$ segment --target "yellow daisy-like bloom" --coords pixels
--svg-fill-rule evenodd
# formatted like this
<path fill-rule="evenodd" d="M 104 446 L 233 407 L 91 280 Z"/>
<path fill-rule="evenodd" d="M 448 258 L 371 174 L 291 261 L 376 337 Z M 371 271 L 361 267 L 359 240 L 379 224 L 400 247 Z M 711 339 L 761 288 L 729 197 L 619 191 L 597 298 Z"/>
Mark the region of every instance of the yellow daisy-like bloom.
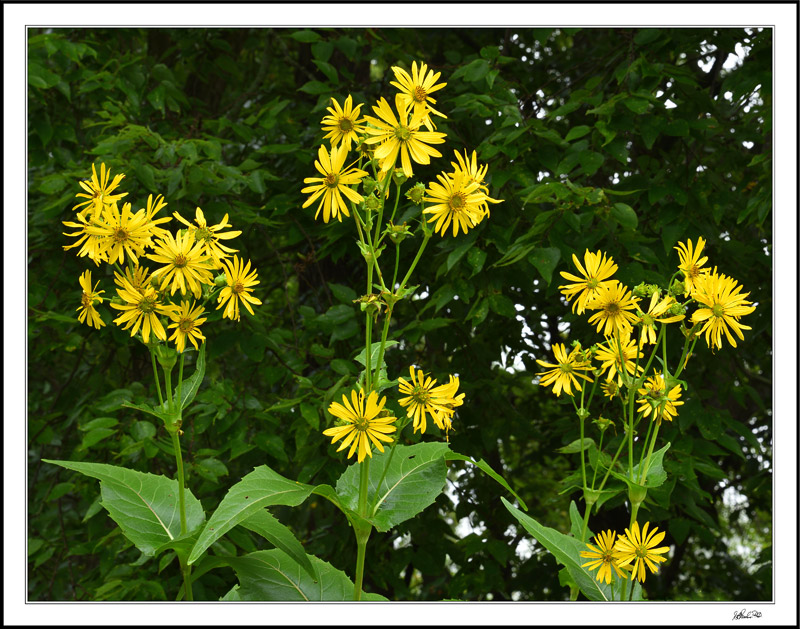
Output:
<path fill-rule="evenodd" d="M 562 277 L 575 283 L 559 286 L 559 288 L 568 301 L 577 295 L 577 299 L 572 306 L 573 311 L 582 314 L 591 300 L 598 294 L 599 288 L 613 282 L 608 280 L 617 270 L 617 266 L 611 257 L 606 258 L 606 254 L 601 251 L 593 253 L 586 249 L 584 256 L 584 263 L 585 267 L 581 265 L 576 255 L 572 255 L 573 262 L 583 278 L 564 271 L 559 272 Z"/>
<path fill-rule="evenodd" d="M 307 207 L 322 195 L 315 217 L 319 216 L 320 211 L 323 210 L 323 219 L 326 224 L 332 217 L 342 221 L 341 215 L 349 217 L 349 212 L 342 195 L 355 204 L 364 201 L 363 196 L 348 186 L 355 186 L 361 183 L 362 178 L 368 176 L 367 172 L 357 168 L 344 168 L 344 164 L 348 151 L 344 143 L 338 147 L 331 148 L 330 155 L 324 145 L 320 146 L 318 153 L 318 158 L 315 162 L 315 167 L 324 177 L 315 177 L 305 178 L 304 183 L 314 184 L 301 189 L 302 194 L 312 193 L 302 207 Z"/>
<path fill-rule="evenodd" d="M 590 571 L 599 568 L 595 578 L 599 582 L 605 581 L 606 584 L 610 584 L 612 579 L 612 568 L 619 578 L 627 578 L 627 575 L 620 569 L 619 562 L 619 553 L 615 548 L 616 531 L 609 530 L 594 537 L 596 546 L 589 543 L 585 544 L 590 550 L 580 552 L 580 556 L 591 560 L 581 565 L 581 567 L 587 567 Z"/>
<path fill-rule="evenodd" d="M 614 335 L 628 336 L 632 329 L 632 324 L 636 322 L 637 318 L 634 311 L 638 308 L 639 299 L 632 296 L 631 292 L 616 279 L 598 287 L 594 299 L 587 304 L 587 308 L 599 311 L 589 318 L 589 324 L 597 323 L 597 331 L 602 333 L 607 337 Z"/>
<path fill-rule="evenodd" d="M 633 573 L 640 582 L 644 584 L 646 575 L 645 566 L 654 574 L 658 572 L 658 563 L 666 561 L 666 557 L 660 556 L 669 551 L 669 547 L 655 547 L 665 538 L 665 532 L 657 533 L 659 528 L 655 527 L 648 533 L 649 522 L 645 523 L 640 535 L 638 522 L 633 522 L 632 531 L 625 528 L 625 535 L 620 535 L 614 547 L 618 555 L 619 566 L 623 568 L 633 562 Z"/>
<path fill-rule="evenodd" d="M 221 260 L 238 251 L 220 243 L 219 240 L 230 240 L 243 233 L 239 230 L 225 232 L 221 231 L 232 226 L 228 221 L 228 214 L 226 213 L 221 222 L 210 227 L 207 223 L 202 208 L 196 207 L 195 224 L 189 222 L 174 211 L 173 216 L 186 226 L 193 235 L 195 242 L 201 244 L 205 253 L 213 262 L 214 268 L 221 269 Z"/>
<path fill-rule="evenodd" d="M 256 268 L 250 271 L 251 263 L 248 259 L 246 265 L 235 254 L 231 260 L 225 259 L 222 262 L 227 284 L 222 290 L 218 298 L 217 311 L 224 306 L 223 316 L 236 321 L 240 320 L 239 302 L 241 302 L 251 315 L 255 315 L 250 304 L 261 305 L 261 301 L 252 295 L 252 287 L 260 283 L 257 277 Z"/>
<path fill-rule="evenodd" d="M 145 343 L 149 342 L 151 329 L 157 338 L 163 341 L 167 340 L 166 332 L 160 320 L 158 315 L 169 315 L 174 306 L 162 303 L 159 295 L 153 287 L 149 286 L 140 291 L 135 288 L 123 277 L 122 287 L 117 289 L 117 293 L 124 303 L 122 304 L 111 303 L 111 307 L 123 311 L 113 322 L 128 330 L 132 325 L 131 336 L 135 336 L 141 325 L 142 338 Z"/>
<path fill-rule="evenodd" d="M 412 72 L 410 76 L 404 69 L 396 66 L 391 66 L 397 80 L 390 83 L 399 89 L 403 104 L 406 107 L 413 105 L 413 114 L 420 117 L 423 123 L 430 132 L 436 129 L 430 117 L 430 112 L 446 119 L 448 117 L 432 107 L 431 103 L 436 104 L 436 100 L 429 95 L 441 89 L 448 84 L 436 82 L 442 74 L 432 70 L 428 71 L 427 65 L 421 62 L 418 70 L 416 61 L 412 61 Z"/>
<path fill-rule="evenodd" d="M 623 370 L 632 376 L 643 373 L 643 367 L 635 365 L 637 358 L 643 358 L 644 354 L 640 350 L 635 340 L 628 338 L 620 339 L 621 354 L 618 347 L 616 338 L 609 338 L 606 343 L 598 345 L 594 357 L 601 362 L 601 374 L 607 373 L 606 380 L 614 380 L 616 375 L 616 383 L 619 388 L 623 385 Z"/>
<path fill-rule="evenodd" d="M 487 219 L 490 215 L 488 203 L 496 204 L 501 203 L 504 201 L 488 197 L 488 187 L 483 183 L 488 169 L 488 165 L 479 166 L 477 160 L 477 153 L 473 150 L 471 160 L 468 156 L 466 150 L 463 157 L 457 152 L 455 152 L 457 163 L 451 162 L 454 171 L 463 173 L 467 183 L 478 182 L 480 190 L 484 193 L 485 198 L 479 207 Z"/>
<path fill-rule="evenodd" d="M 174 306 L 170 312 L 169 316 L 173 323 L 168 324 L 168 328 L 176 328 L 169 340 L 175 341 L 177 351 L 183 354 L 185 347 L 187 338 L 197 350 L 199 346 L 197 341 L 204 342 L 205 338 L 199 328 L 207 319 L 200 316 L 205 312 L 202 306 L 195 303 L 190 306 L 189 301 L 183 301 L 180 306 Z"/>
<path fill-rule="evenodd" d="M 358 136 L 363 134 L 365 129 L 363 124 L 364 120 L 359 118 L 360 110 L 363 105 L 352 106 L 352 96 L 348 95 L 344 102 L 345 106 L 341 107 L 335 98 L 331 98 L 333 107 L 326 107 L 330 114 L 322 119 L 322 130 L 328 133 L 323 137 L 330 140 L 332 148 L 336 146 L 341 142 L 348 152 L 352 143 L 358 144 Z"/>
<path fill-rule="evenodd" d="M 652 418 L 658 425 L 663 420 L 672 421 L 677 414 L 676 407 L 685 403 L 678 400 L 681 396 L 681 385 L 675 385 L 667 394 L 665 390 L 665 382 L 663 374 L 657 372 L 652 376 L 647 378 L 642 387 L 637 392 L 641 397 L 637 401 L 640 405 L 637 411 L 647 418 L 652 412 Z"/>
<path fill-rule="evenodd" d="M 123 287 L 126 281 L 134 288 L 141 293 L 151 282 L 151 276 L 148 269 L 139 265 L 135 265 L 132 269 L 126 266 L 123 275 L 115 271 L 115 282 L 118 286 Z"/>
<path fill-rule="evenodd" d="M 165 201 L 163 195 L 157 195 L 154 200 L 152 193 L 148 198 L 145 210 L 146 215 L 150 225 L 150 233 L 153 238 L 163 238 L 169 231 L 158 226 L 161 223 L 169 222 L 172 218 L 168 217 L 164 217 L 159 219 L 155 219 L 155 215 L 162 209 L 168 205 Z"/>
<path fill-rule="evenodd" d="M 425 191 L 427 195 L 422 200 L 436 204 L 423 209 L 423 214 L 431 214 L 428 223 L 435 222 L 434 231 L 444 236 L 447 229 L 452 222 L 454 238 L 458 234 L 459 228 L 465 233 L 480 222 L 484 215 L 480 207 L 486 197 L 480 190 L 477 182 L 468 183 L 465 179 L 464 174 L 458 171 L 452 175 L 444 173 L 436 176 L 440 183 L 431 182 Z"/>
<path fill-rule="evenodd" d="M 554 364 L 536 359 L 536 363 L 550 370 L 536 374 L 542 376 L 539 382 L 540 387 L 553 385 L 553 392 L 559 397 L 562 390 L 568 395 L 572 396 L 572 385 L 578 392 L 582 390 L 578 377 L 589 382 L 594 382 L 585 372 L 590 372 L 593 368 L 590 361 L 582 360 L 583 354 L 578 345 L 568 354 L 564 344 L 555 344 L 552 348 L 557 362 Z"/>
<path fill-rule="evenodd" d="M 458 379 L 451 376 L 449 383 L 436 386 L 436 380 L 425 376 L 424 372 L 420 369 L 416 371 L 413 366 L 409 368 L 411 381 L 409 382 L 402 378 L 398 378 L 398 386 L 400 393 L 408 396 L 398 400 L 399 404 L 406 409 L 408 417 L 412 419 L 414 432 L 420 431 L 423 435 L 427 427 L 427 414 L 429 414 L 437 426 L 441 429 L 449 429 L 452 425 L 451 418 L 454 413 L 454 406 L 460 406 L 463 402 L 464 393 L 456 398 L 456 393 L 459 383 Z"/>
<path fill-rule="evenodd" d="M 86 193 L 77 193 L 76 197 L 89 199 L 73 207 L 74 211 L 83 208 L 78 215 L 88 218 L 92 215 L 100 214 L 104 205 L 115 202 L 126 196 L 128 192 L 111 195 L 111 192 L 115 190 L 126 174 L 117 174 L 109 184 L 110 169 L 107 170 L 103 162 L 99 179 L 93 163 L 91 180 L 79 181 L 79 185 L 84 189 Z"/>
<path fill-rule="evenodd" d="M 213 261 L 203 253 L 203 243 L 196 243 L 191 232 L 178 232 L 177 239 L 168 232 L 165 238 L 159 239 L 153 247 L 154 253 L 146 255 L 150 260 L 166 265 L 154 271 L 152 275 L 158 278 L 162 287 L 170 285 L 170 294 L 174 294 L 179 289 L 183 295 L 189 290 L 198 298 L 202 295 L 202 284 L 213 285 L 213 279 L 211 271 Z"/>
<path fill-rule="evenodd" d="M 411 160 L 419 164 L 430 164 L 430 156 L 441 157 L 441 152 L 427 145 L 443 143 L 447 134 L 430 131 L 420 131 L 422 116 L 414 113 L 409 120 L 408 109 L 404 103 L 404 96 L 397 93 L 395 103 L 398 113 L 396 118 L 386 99 L 381 98 L 373 109 L 378 118 L 365 115 L 365 120 L 372 125 L 364 129 L 369 136 L 363 141 L 368 144 L 381 143 L 375 150 L 374 155 L 380 162 L 382 172 L 390 171 L 395 165 L 399 154 L 404 175 L 409 178 L 413 177 L 413 170 Z"/>
<path fill-rule="evenodd" d="M 72 233 L 68 233 L 64 232 L 63 235 L 70 237 L 79 237 L 75 244 L 63 246 L 64 251 L 80 246 L 78 253 L 78 257 L 89 257 L 95 264 L 99 266 L 100 262 L 107 262 L 108 258 L 104 253 L 104 245 L 105 237 L 93 235 L 88 231 L 92 226 L 83 215 L 78 214 L 77 218 L 79 222 L 63 221 L 64 226 L 75 228 L 80 230 Z"/>
<path fill-rule="evenodd" d="M 659 294 L 656 290 L 652 295 L 648 309 L 646 313 L 639 312 L 635 323 L 642 326 L 641 344 L 649 343 L 653 345 L 656 341 L 655 323 L 658 322 L 663 324 L 675 322 L 682 320 L 686 315 L 680 315 L 666 316 L 670 308 L 678 302 L 670 295 L 665 296 L 663 300 L 659 301 Z"/>
<path fill-rule="evenodd" d="M 698 303 L 699 308 L 691 316 L 692 323 L 705 322 L 698 334 L 705 332 L 705 339 L 709 347 L 721 348 L 723 333 L 732 346 L 736 348 L 736 342 L 730 332 L 731 329 L 742 340 L 744 339 L 741 329 L 753 329 L 739 322 L 740 317 L 754 312 L 755 308 L 750 301 L 746 299 L 749 293 L 741 294 L 742 287 L 733 278 L 717 273 L 716 266 L 712 272 L 701 276 L 696 280 L 696 287 L 692 296 Z"/>
<path fill-rule="evenodd" d="M 447 386 L 451 389 L 444 393 L 451 398 L 451 402 L 448 406 L 453 410 L 462 405 L 465 395 L 464 393 L 456 394 L 460 384 L 459 378 L 449 374 L 449 381 L 447 385 L 443 385 L 437 389 Z M 437 426 L 445 431 L 445 438 L 449 442 L 449 432 L 452 428 L 452 421 L 453 413 L 441 414 L 439 418 L 432 416 Z"/>
<path fill-rule="evenodd" d="M 99 330 L 99 329 L 105 325 L 94 306 L 95 302 L 102 303 L 103 299 L 100 294 L 106 292 L 103 290 L 97 291 L 98 281 L 92 288 L 91 272 L 87 270 L 79 276 L 79 282 L 83 290 L 81 300 L 81 306 L 75 310 L 80 311 L 78 318 L 79 322 L 84 323 Z"/>
<path fill-rule="evenodd" d="M 169 218 L 150 220 L 145 210 L 140 210 L 135 213 L 132 212 L 130 203 L 124 203 L 121 213 L 116 202 L 104 206 L 102 215 L 95 216 L 95 220 L 91 226 L 86 229 L 87 233 L 100 238 L 99 245 L 111 265 L 115 262 L 123 264 L 126 253 L 134 263 L 138 265 L 138 256 L 144 255 L 145 247 L 150 246 L 152 242 L 151 230 L 155 224 L 170 220 Z"/>
<path fill-rule="evenodd" d="M 392 425 L 396 418 L 391 416 L 380 416 L 387 398 L 381 398 L 379 402 L 377 392 L 371 391 L 365 402 L 363 391 L 357 392 L 353 390 L 348 401 L 347 394 L 343 395 L 343 404 L 336 402 L 331 403 L 328 409 L 329 413 L 343 421 L 345 425 L 335 426 L 323 431 L 324 435 L 333 437 L 331 443 L 336 443 L 339 439 L 343 440 L 336 452 L 341 451 L 350 446 L 347 458 L 352 457 L 357 451 L 357 459 L 360 464 L 366 456 L 373 457 L 370 442 L 381 452 L 385 452 L 381 442 L 391 443 L 393 439 L 388 434 L 396 431 L 396 426 Z"/>
<path fill-rule="evenodd" d="M 605 397 L 612 399 L 617 396 L 621 395 L 620 391 L 620 387 L 617 382 L 612 379 L 608 379 L 601 383 L 601 388 Z"/>
<path fill-rule="evenodd" d="M 687 296 L 693 293 L 696 287 L 697 280 L 703 275 L 708 274 L 708 269 L 700 269 L 709 259 L 705 256 L 701 256 L 703 250 L 706 242 L 702 237 L 698 237 L 696 247 L 693 247 L 691 239 L 687 239 L 687 243 L 679 243 L 673 248 L 678 250 L 680 259 L 679 270 L 683 273 L 685 286 L 684 295 Z"/>

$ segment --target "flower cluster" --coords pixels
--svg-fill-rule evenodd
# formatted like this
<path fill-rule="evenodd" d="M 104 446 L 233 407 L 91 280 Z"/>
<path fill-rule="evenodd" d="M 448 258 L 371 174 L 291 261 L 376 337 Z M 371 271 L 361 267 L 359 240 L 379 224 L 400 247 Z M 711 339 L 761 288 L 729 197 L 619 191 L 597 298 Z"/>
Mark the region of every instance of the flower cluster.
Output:
<path fill-rule="evenodd" d="M 321 214 L 325 224 L 333 218 L 341 222 L 355 208 L 375 209 L 381 205 L 372 193 L 379 184 L 383 199 L 389 194 L 387 179 L 392 178 L 401 183 L 414 176 L 413 163 L 426 165 L 443 155 L 434 146 L 445 142 L 446 133 L 437 131 L 431 115 L 446 118 L 444 114 L 433 107 L 437 100 L 430 95 L 448 85 L 439 81 L 441 73 L 429 70 L 427 64 L 414 61 L 410 73 L 397 66 L 391 67 L 396 80 L 390 83 L 399 90 L 395 95 L 393 105 L 382 96 L 372 108 L 373 115 L 361 115 L 363 104 L 353 105 L 352 95 L 348 95 L 342 105 L 333 97 L 321 124 L 325 139 L 330 141 L 330 150 L 323 144 L 319 149 L 315 166 L 319 176 L 305 178 L 301 193 L 310 195 L 303 204 L 304 208 L 318 201 L 315 219 Z M 434 232 L 443 235 L 452 224 L 453 236 L 475 227 L 490 214 L 488 205 L 503 202 L 489 196 L 485 180 L 489 166 L 478 164 L 476 151 L 470 156 L 465 151 L 463 156 L 456 151 L 456 162 L 451 162 L 452 171 L 442 173 L 414 196 L 415 203 L 430 204 L 422 211 L 428 216 L 427 223 L 434 223 Z M 355 147 L 355 157 L 349 161 L 350 147 Z M 373 169 L 372 178 L 362 165 Z"/>
<path fill-rule="evenodd" d="M 591 560 L 581 565 L 591 571 L 597 569 L 596 580 L 608 584 L 612 582 L 612 569 L 619 578 L 627 578 L 628 572 L 641 583 L 645 583 L 646 575 L 645 566 L 652 573 L 658 573 L 658 563 L 666 561 L 664 554 L 668 552 L 669 547 L 656 547 L 665 538 L 665 532 L 658 533 L 658 528 L 654 527 L 648 532 L 649 522 L 640 530 L 638 522 L 634 522 L 631 529 L 626 528 L 625 533 L 618 536 L 615 531 L 608 530 L 595 536 L 595 544 L 586 543 L 589 550 L 579 552 L 580 556 Z"/>
<path fill-rule="evenodd" d="M 219 224 L 209 225 L 201 209 L 196 207 L 195 222 L 191 223 L 175 212 L 173 216 L 185 226 L 174 234 L 161 226 L 172 218 L 156 216 L 167 205 L 162 196 L 149 196 L 145 207 L 134 211 L 128 202 L 119 207 L 120 200 L 128 194 L 117 190 L 125 174 L 117 174 L 109 183 L 110 171 L 102 163 L 99 178 L 93 164 L 91 179 L 79 182 L 84 192 L 75 195 L 87 199 L 75 206 L 77 221 L 63 221 L 65 226 L 78 230 L 64 235 L 78 238 L 75 243 L 65 246 L 64 250 L 79 247 L 78 257 L 87 257 L 98 266 L 103 262 L 113 267 L 117 294 L 109 305 L 120 313 L 113 321 L 134 336 L 140 331 L 143 343 L 151 343 L 151 335 L 162 342 L 174 341 L 177 351 L 184 352 L 188 340 L 197 350 L 205 338 L 199 327 L 206 321 L 205 304 L 216 296 L 217 310 L 224 309 L 222 316 L 239 321 L 241 304 L 253 315 L 252 304 L 262 304 L 251 292 L 259 282 L 255 269 L 235 255 L 237 251 L 221 243 L 242 234 L 232 230 L 227 213 Z M 87 270 L 78 279 L 83 290 L 78 320 L 98 329 L 105 325 L 95 306 L 104 302 L 98 289 L 99 281 L 92 286 L 91 272 Z M 152 271 L 141 263 L 144 258 L 160 265 Z"/>
<path fill-rule="evenodd" d="M 655 285 L 640 284 L 632 290 L 613 277 L 618 268 L 613 259 L 602 251 L 585 251 L 583 263 L 573 254 L 572 258 L 578 274 L 562 271 L 560 275 L 570 282 L 559 287 L 562 293 L 577 314 L 593 311 L 588 320 L 606 339 L 583 352 L 579 344 L 569 353 L 562 344 L 553 345 L 556 363 L 536 361 L 549 370 L 539 373 L 541 386 L 552 386 L 557 397 L 563 391 L 569 395 L 582 390 L 579 378 L 592 383 L 591 375 L 606 376 L 601 388 L 609 399 L 621 394 L 620 389 L 645 376 L 643 347 L 656 343 L 661 326 L 686 320 L 689 307 L 696 308 L 689 319 L 692 326 L 683 328 L 684 335 L 690 339 L 704 334 L 707 345 L 712 349 L 722 347 L 723 336 L 735 347 L 734 334 L 743 340 L 742 330 L 751 328 L 739 322 L 741 317 L 756 310 L 735 280 L 704 266 L 709 259 L 703 255 L 705 240 L 700 236 L 695 246 L 690 239 L 675 246 L 679 256 L 678 275 L 682 275 L 682 281 L 671 282 L 665 290 Z M 639 412 L 659 423 L 663 420 L 671 421 L 677 414 L 676 407 L 681 405 L 681 386 L 666 373 L 656 373 L 637 385 Z M 634 328 L 640 328 L 638 343 L 633 336 Z M 678 295 L 687 299 L 682 303 L 677 300 Z"/>
<path fill-rule="evenodd" d="M 324 435 L 332 437 L 332 444 L 343 438 L 337 452 L 350 446 L 347 459 L 357 453 L 357 460 L 360 464 L 366 456 L 372 457 L 371 443 L 381 452 L 385 451 L 381 442 L 391 443 L 394 439 L 387 435 L 398 430 L 394 423 L 397 419 L 384 409 L 386 396 L 378 400 L 378 393 L 373 391 L 365 398 L 364 390 L 354 390 L 342 396 L 342 404 L 333 401 L 328 408 L 329 413 L 339 420 L 336 425 L 323 431 Z M 411 366 L 409 382 L 402 378 L 398 379 L 398 388 L 403 397 L 398 400 L 399 404 L 406 409 L 407 417 L 413 424 L 414 432 L 426 433 L 428 414 L 438 428 L 448 434 L 452 427 L 452 419 L 457 407 L 463 404 L 465 393 L 458 394 L 459 378 L 450 374 L 448 383 L 436 386 L 436 380 Z"/>

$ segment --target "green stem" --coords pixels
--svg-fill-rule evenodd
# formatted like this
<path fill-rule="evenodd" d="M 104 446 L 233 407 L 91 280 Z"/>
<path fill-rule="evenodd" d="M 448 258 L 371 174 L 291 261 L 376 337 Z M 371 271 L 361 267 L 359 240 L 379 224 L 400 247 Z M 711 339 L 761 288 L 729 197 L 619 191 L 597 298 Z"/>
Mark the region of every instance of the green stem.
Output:
<path fill-rule="evenodd" d="M 165 384 L 167 396 L 168 409 L 171 413 L 174 409 L 173 404 L 173 398 L 171 382 L 171 369 L 163 369 L 165 376 Z"/>
<path fill-rule="evenodd" d="M 647 455 L 639 482 L 640 486 L 645 484 L 653 450 L 654 450 L 654 446 L 660 426 L 660 422 L 658 422 L 655 429 L 653 433 L 652 439 L 649 446 L 649 450 Z"/>
<path fill-rule="evenodd" d="M 182 352 L 180 356 L 179 369 L 179 375 L 177 389 L 177 404 L 179 408 L 182 407 L 182 388 L 183 376 L 184 360 L 185 354 Z"/>
<path fill-rule="evenodd" d="M 617 451 L 608 469 L 605 474 L 603 479 L 597 491 L 602 491 L 603 488 L 610 474 L 610 471 L 613 469 L 614 465 L 619 457 L 624 446 L 627 440 L 622 439 L 619 446 Z"/>
<path fill-rule="evenodd" d="M 382 365 L 388 333 L 389 326 L 393 310 L 393 307 L 388 309 L 384 317 L 384 323 L 381 336 L 381 342 L 374 372 L 375 372 L 374 382 L 379 382 L 380 374 L 380 370 Z"/>
<path fill-rule="evenodd" d="M 159 380 L 156 364 L 155 354 L 154 350 L 151 345 L 150 350 L 151 358 L 154 375 L 154 378 L 156 383 L 158 396 L 161 408 L 164 404 L 164 402 L 160 385 L 160 378 Z"/>
<path fill-rule="evenodd" d="M 371 528 L 371 526 L 364 531 L 360 530 L 360 525 L 356 531 L 357 551 L 356 576 L 354 586 L 354 601 L 360 601 L 362 591 L 365 566 L 365 551 Z M 368 491 L 369 481 L 369 466 L 371 457 L 367 457 L 360 465 L 360 482 L 358 508 L 359 515 L 364 519 L 367 514 Z"/>
<path fill-rule="evenodd" d="M 401 282 L 398 292 L 402 291 L 408 281 L 422 254 L 428 242 L 432 235 L 432 231 L 428 233 L 425 233 L 423 241 L 408 271 L 405 276 Z"/>
<path fill-rule="evenodd" d="M 605 431 L 601 431 L 600 439 L 598 449 L 598 457 L 597 464 L 595 467 L 591 486 L 592 490 L 594 490 L 597 474 L 597 472 L 601 459 L 600 455 L 602 454 L 602 450 L 604 434 Z"/>
<path fill-rule="evenodd" d="M 588 526 L 588 522 L 592 505 L 586 503 L 582 529 L 581 536 L 581 541 L 584 542 L 586 541 L 586 534 Z"/>
<path fill-rule="evenodd" d="M 642 462 L 644 460 L 644 456 L 647 449 L 647 445 L 649 442 L 653 424 L 654 423 L 652 420 L 649 422 L 647 434 L 645 439 L 640 457 L 639 466 L 641 470 Z M 653 414 L 658 411 L 652 410 Z"/>
<path fill-rule="evenodd" d="M 366 325 L 365 374 L 365 389 L 367 396 L 371 391 L 371 348 L 372 326 L 373 321 L 371 312 L 367 308 L 366 315 Z M 367 270 L 367 294 L 371 293 L 372 277 L 372 273 L 373 269 L 371 264 L 369 264 Z"/>
<path fill-rule="evenodd" d="M 182 536 L 186 535 L 187 531 L 185 500 L 185 488 L 184 471 L 178 429 L 171 433 L 173 447 L 176 459 L 179 503 L 179 512 L 181 532 Z M 181 558 L 181 571 L 183 575 L 185 596 L 186 600 L 192 601 L 193 597 L 191 583 L 191 566 L 187 564 Z"/>
<path fill-rule="evenodd" d="M 393 292 L 397 284 L 397 276 L 399 268 L 400 254 L 400 245 L 399 243 L 395 245 L 396 252 L 395 261 L 395 265 L 392 282 L 391 289 Z"/>
<path fill-rule="evenodd" d="M 680 360 L 679 365 L 673 377 L 678 378 L 680 374 L 683 370 L 685 366 L 685 361 L 688 355 L 691 355 L 698 337 L 693 337 L 691 347 L 687 354 L 687 350 L 689 342 L 689 337 L 687 337 L 685 341 L 682 355 Z"/>

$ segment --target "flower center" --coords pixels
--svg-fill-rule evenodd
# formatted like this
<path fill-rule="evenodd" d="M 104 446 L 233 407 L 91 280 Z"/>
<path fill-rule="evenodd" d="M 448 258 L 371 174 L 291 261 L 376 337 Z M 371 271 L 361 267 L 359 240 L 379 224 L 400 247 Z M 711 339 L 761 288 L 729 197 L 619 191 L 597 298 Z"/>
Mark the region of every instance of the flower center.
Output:
<path fill-rule="evenodd" d="M 427 93 L 423 87 L 419 86 L 415 86 L 413 92 L 413 99 L 417 102 L 421 103 L 425 101 L 427 97 Z"/>
<path fill-rule="evenodd" d="M 194 329 L 195 325 L 193 320 L 188 318 L 182 318 L 179 323 L 179 328 L 183 333 L 188 333 Z"/>
<path fill-rule="evenodd" d="M 642 559 L 648 556 L 648 551 L 647 547 L 642 545 L 642 546 L 637 547 L 635 553 L 637 557 Z"/>
<path fill-rule="evenodd" d="M 139 303 L 139 309 L 142 313 L 147 314 L 151 313 L 155 310 L 156 306 L 156 298 L 153 296 L 149 296 L 143 298 Z"/>
<path fill-rule="evenodd" d="M 426 405 L 429 401 L 431 396 L 429 392 L 422 387 L 418 386 L 414 388 L 412 393 L 412 397 L 418 404 L 422 405 Z"/>
<path fill-rule="evenodd" d="M 325 178 L 325 185 L 331 188 L 336 188 L 338 185 L 338 181 L 339 179 L 337 174 L 333 173 L 328 173 Z"/>
<path fill-rule="evenodd" d="M 695 264 L 688 269 L 687 276 L 689 279 L 693 279 L 698 277 L 700 273 L 699 269 Z"/>
<path fill-rule="evenodd" d="M 615 301 L 606 305 L 604 309 L 609 316 L 613 316 L 618 314 L 620 310 L 619 306 Z"/>
<path fill-rule="evenodd" d="M 720 304 L 715 304 L 712 308 L 712 312 L 714 316 L 719 318 L 723 316 L 724 314 L 724 307 Z"/>
<path fill-rule="evenodd" d="M 127 230 L 123 228 L 118 228 L 113 231 L 112 237 L 115 243 L 120 243 L 126 241 L 129 237 Z"/>
<path fill-rule="evenodd" d="M 449 205 L 452 211 L 458 212 L 464 209 L 466 205 L 466 195 L 461 192 L 457 192 L 449 199 Z"/>
<path fill-rule="evenodd" d="M 245 288 L 243 282 L 241 281 L 237 281 L 232 288 L 232 291 L 237 294 L 244 292 Z"/>
<path fill-rule="evenodd" d="M 369 427 L 369 422 L 366 418 L 359 415 L 355 420 L 353 425 L 355 430 L 362 432 L 366 432 Z"/>
<path fill-rule="evenodd" d="M 567 374 L 574 372 L 573 371 L 572 365 L 568 363 L 559 363 L 559 369 L 560 369 L 562 373 Z"/>
<path fill-rule="evenodd" d="M 342 132 L 348 132 L 353 130 L 353 125 L 352 121 L 347 118 L 341 118 L 339 121 L 339 127 Z"/>
<path fill-rule="evenodd" d="M 586 287 L 590 289 L 593 289 L 597 288 L 599 284 L 599 280 L 596 278 L 589 278 L 586 282 Z"/>
<path fill-rule="evenodd" d="M 653 326 L 655 322 L 652 316 L 648 314 L 643 314 L 642 318 L 642 322 L 644 326 Z"/>
<path fill-rule="evenodd" d="M 213 233 L 206 227 L 201 228 L 197 228 L 195 231 L 195 241 L 208 241 L 213 239 Z"/>
<path fill-rule="evenodd" d="M 402 142 L 405 142 L 409 140 L 411 136 L 411 133 L 407 126 L 400 125 L 395 128 L 394 132 L 396 138 Z"/>
<path fill-rule="evenodd" d="M 90 308 L 93 304 L 93 300 L 91 295 L 84 292 L 82 295 L 81 301 L 82 307 L 86 308 Z"/>
<path fill-rule="evenodd" d="M 173 261 L 174 266 L 178 268 L 182 268 L 186 266 L 187 265 L 187 261 L 186 257 L 182 254 L 178 254 L 175 258 L 174 263 Z"/>

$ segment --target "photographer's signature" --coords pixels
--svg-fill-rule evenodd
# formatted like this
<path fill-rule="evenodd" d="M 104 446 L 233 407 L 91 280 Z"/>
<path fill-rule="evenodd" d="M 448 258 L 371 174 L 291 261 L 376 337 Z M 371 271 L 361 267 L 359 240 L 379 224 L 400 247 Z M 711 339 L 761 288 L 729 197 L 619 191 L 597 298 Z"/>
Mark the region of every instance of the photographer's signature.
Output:
<path fill-rule="evenodd" d="M 733 616 L 733 620 L 747 619 L 752 618 L 759 618 L 763 615 L 761 613 L 755 610 L 747 611 L 744 608 L 740 611 L 735 612 Z"/>

